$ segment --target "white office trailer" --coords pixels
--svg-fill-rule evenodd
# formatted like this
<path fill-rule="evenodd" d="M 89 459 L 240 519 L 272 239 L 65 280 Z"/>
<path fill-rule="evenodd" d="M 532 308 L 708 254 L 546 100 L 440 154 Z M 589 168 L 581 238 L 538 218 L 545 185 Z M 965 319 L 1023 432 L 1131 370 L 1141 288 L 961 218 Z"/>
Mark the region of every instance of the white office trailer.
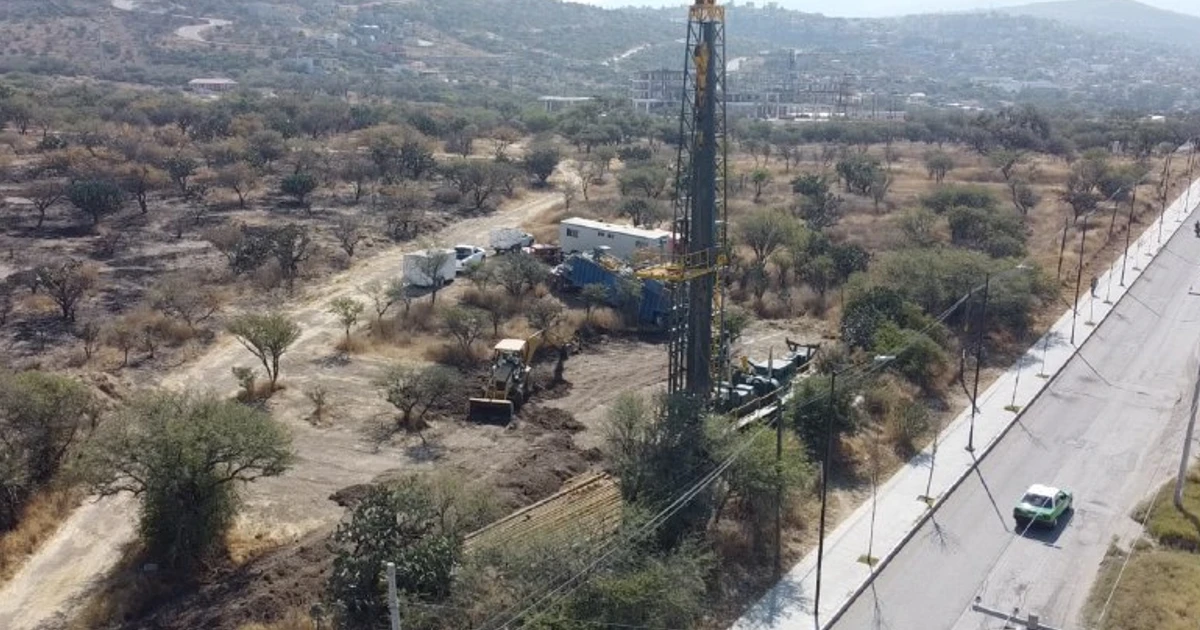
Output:
<path fill-rule="evenodd" d="M 579 252 L 589 253 L 601 248 L 611 255 L 630 262 L 640 250 L 648 253 L 639 255 L 668 257 L 672 246 L 672 233 L 666 230 L 641 228 L 580 218 L 567 218 L 560 223 L 559 244 L 563 253 L 568 254 Z"/>

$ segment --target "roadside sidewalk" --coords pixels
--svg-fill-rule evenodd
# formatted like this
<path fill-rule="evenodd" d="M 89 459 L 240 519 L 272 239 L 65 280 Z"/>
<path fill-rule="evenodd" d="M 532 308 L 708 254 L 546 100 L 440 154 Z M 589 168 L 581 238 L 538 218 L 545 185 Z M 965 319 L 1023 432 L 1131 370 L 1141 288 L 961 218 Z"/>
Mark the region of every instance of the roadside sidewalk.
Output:
<path fill-rule="evenodd" d="M 1070 309 L 1016 363 L 980 395 L 974 423 L 974 453 L 967 451 L 971 409 L 964 410 L 940 433 L 935 461 L 931 446 L 913 458 L 878 489 L 874 508 L 868 500 L 825 537 L 819 622 L 814 616 L 817 554 L 811 551 L 733 625 L 733 630 L 813 630 L 829 626 L 899 550 L 952 490 L 970 473 L 977 458 L 982 459 L 1069 361 L 1178 229 L 1193 229 L 1186 221 L 1190 213 L 1184 206 L 1189 194 L 1186 190 L 1164 212 L 1160 240 L 1158 220 L 1150 225 L 1109 270 L 1097 277 L 1095 298 L 1085 282 L 1074 315 Z M 1200 178 L 1190 185 L 1190 206 L 1200 205 Z M 877 560 L 872 567 L 866 563 L 868 551 Z M 932 509 L 923 498 L 927 493 L 933 500 Z M 1123 285 L 1121 281 L 1123 259 L 1126 263 Z M 1074 316 L 1074 346 L 1070 343 Z"/>

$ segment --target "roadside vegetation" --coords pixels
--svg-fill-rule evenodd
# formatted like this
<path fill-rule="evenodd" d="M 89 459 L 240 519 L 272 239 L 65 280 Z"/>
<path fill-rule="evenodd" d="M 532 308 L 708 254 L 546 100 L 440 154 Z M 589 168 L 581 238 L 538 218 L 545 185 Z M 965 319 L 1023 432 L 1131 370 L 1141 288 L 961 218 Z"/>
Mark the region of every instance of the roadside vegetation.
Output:
<path fill-rule="evenodd" d="M 665 351 L 637 319 L 638 287 L 562 289 L 546 264 L 523 253 L 492 254 L 448 285 L 423 289 L 404 284 L 399 265 L 404 251 L 485 242 L 491 227 L 520 227 L 551 243 L 565 215 L 669 227 L 677 124 L 632 113 L 623 101 L 599 99 L 551 115 L 535 107 L 462 108 L 238 91 L 214 100 L 91 84 L 0 87 L 0 163 L 4 174 L 0 272 L 0 354 L 13 371 L 0 374 L 0 579 L 12 575 L 81 494 L 133 494 L 138 503 L 138 539 L 80 614 L 77 627 L 215 627 L 320 621 L 356 628 L 382 611 L 381 557 L 398 561 L 407 628 L 473 628 L 504 612 L 547 630 L 607 624 L 664 627 L 722 624 L 770 583 L 778 516 L 785 565 L 812 545 L 817 466 L 833 426 L 835 517 L 925 445 L 974 383 L 974 341 L 982 332 L 984 374 L 1027 346 L 1088 278 L 1178 190 L 1184 159 L 1165 169 L 1166 157 L 1197 131 L 1181 121 L 1148 122 L 1126 116 L 1085 123 L 1022 106 L 973 116 L 922 114 L 898 123 L 779 125 L 740 121 L 731 128 L 728 290 L 735 355 L 763 359 L 770 349 L 749 340 L 752 327 L 823 345 L 819 361 L 782 414 L 784 465 L 776 466 L 774 431 L 730 432 L 729 421 L 647 393 L 666 373 L 644 371 Z M 599 469 L 614 474 L 623 505 L 577 547 L 534 539 L 514 549 L 466 550 L 467 535 L 513 510 L 545 498 L 575 475 Z M 532 401 L 507 430 L 466 423 L 462 408 L 482 389 L 492 344 L 540 332 Z M 573 406 L 579 364 L 616 342 L 629 353 L 608 361 L 595 400 Z M 833 407 L 821 403 L 832 373 L 861 374 L 877 355 L 896 355 L 892 368 L 869 377 L 840 378 Z M 589 566 L 615 540 L 619 549 L 561 597 L 542 601 L 545 590 Z M 662 515 L 680 493 L 717 471 L 681 509 Z M 247 576 L 243 593 L 219 589 L 227 571 Z M 993 274 L 985 319 L 978 286 Z M 287 535 L 256 538 L 249 522 Z"/>
<path fill-rule="evenodd" d="M 1145 525 L 1145 536 L 1126 549 L 1111 545 L 1092 590 L 1086 613 L 1089 623 L 1100 630 L 1181 630 L 1193 628 L 1200 624 L 1200 474 L 1193 468 L 1185 483 L 1183 510 L 1178 509 L 1171 500 L 1175 482 L 1166 483 L 1131 516 Z"/>

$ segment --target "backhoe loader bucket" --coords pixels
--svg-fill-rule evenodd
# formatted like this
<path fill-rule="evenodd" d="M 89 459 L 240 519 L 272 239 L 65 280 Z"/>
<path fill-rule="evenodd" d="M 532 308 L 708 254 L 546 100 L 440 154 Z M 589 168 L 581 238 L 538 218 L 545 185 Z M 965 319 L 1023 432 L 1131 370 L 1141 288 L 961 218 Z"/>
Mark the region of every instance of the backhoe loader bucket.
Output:
<path fill-rule="evenodd" d="M 469 402 L 469 417 L 471 421 L 476 422 L 500 424 L 507 424 L 512 420 L 515 411 L 513 401 L 505 399 L 471 398 Z"/>

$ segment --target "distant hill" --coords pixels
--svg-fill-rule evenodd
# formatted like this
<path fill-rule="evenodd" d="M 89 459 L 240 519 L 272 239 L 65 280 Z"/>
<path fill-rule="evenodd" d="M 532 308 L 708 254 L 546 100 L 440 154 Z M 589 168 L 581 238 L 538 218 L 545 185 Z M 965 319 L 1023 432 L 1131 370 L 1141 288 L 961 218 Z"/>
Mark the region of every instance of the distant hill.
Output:
<path fill-rule="evenodd" d="M 1050 2 L 1043 2 L 1001 9 L 1004 13 L 1054 20 L 1064 24 L 1103 35 L 1121 34 L 1135 39 L 1196 50 L 1200 50 L 1200 18 L 1157 8 L 1132 0 L 1061 0 Z"/>

